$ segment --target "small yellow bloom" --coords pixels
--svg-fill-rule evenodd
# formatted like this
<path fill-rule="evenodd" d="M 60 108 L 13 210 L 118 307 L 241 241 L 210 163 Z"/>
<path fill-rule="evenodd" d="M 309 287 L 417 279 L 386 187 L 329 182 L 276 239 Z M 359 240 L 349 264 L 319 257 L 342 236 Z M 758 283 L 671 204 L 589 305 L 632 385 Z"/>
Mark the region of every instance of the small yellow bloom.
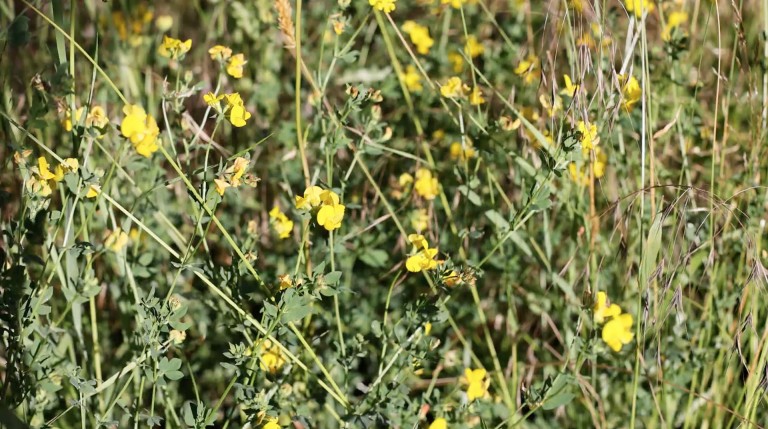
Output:
<path fill-rule="evenodd" d="M 323 191 L 321 187 L 315 186 L 311 186 L 304 191 L 303 197 L 297 195 L 295 198 L 295 204 L 297 209 L 302 210 L 308 210 L 318 206 L 321 204 L 321 194 Z"/>
<path fill-rule="evenodd" d="M 469 101 L 471 105 L 475 106 L 484 104 L 486 101 L 483 96 L 482 90 L 478 87 L 474 87 L 471 92 L 469 97 Z"/>
<path fill-rule="evenodd" d="M 317 214 L 317 221 L 319 225 L 323 226 L 326 230 L 331 231 L 340 228 L 345 212 L 345 206 L 341 204 L 328 205 L 326 204 L 321 207 Z"/>
<path fill-rule="evenodd" d="M 436 418 L 429 426 L 428 429 L 447 429 L 447 422 L 445 418 L 439 417 L 440 418 Z"/>
<path fill-rule="evenodd" d="M 416 171 L 416 179 L 414 183 L 414 188 L 419 195 L 427 200 L 433 200 L 439 192 L 439 184 L 437 178 L 433 176 L 431 172 L 425 168 L 421 168 Z"/>
<path fill-rule="evenodd" d="M 423 250 L 428 248 L 428 242 L 425 237 L 421 234 L 408 234 L 408 241 L 419 250 Z"/>
<path fill-rule="evenodd" d="M 276 231 L 281 239 L 288 238 L 293 230 L 294 222 L 287 217 L 280 209 L 278 206 L 275 206 L 269 213 L 270 218 L 274 220 L 273 225 Z"/>
<path fill-rule="evenodd" d="M 214 181 L 215 189 L 218 194 L 222 196 L 224 195 L 226 189 L 231 186 L 229 182 L 220 178 L 215 178 Z"/>
<path fill-rule="evenodd" d="M 398 180 L 398 184 L 402 187 L 404 187 L 412 183 L 413 183 L 414 179 L 412 175 L 408 173 L 404 173 L 399 176 Z"/>
<path fill-rule="evenodd" d="M 119 229 L 112 231 L 104 242 L 104 246 L 108 249 L 116 253 L 120 252 L 127 244 L 129 240 L 129 237 L 127 233 L 121 229 L 117 228 Z"/>
<path fill-rule="evenodd" d="M 279 275 L 277 276 L 279 284 L 279 287 L 281 291 L 289 288 L 293 286 L 293 283 L 291 278 L 289 274 L 282 274 L 284 275 Z"/>
<path fill-rule="evenodd" d="M 484 45 L 480 43 L 474 35 L 469 35 L 466 42 L 465 47 L 465 51 L 471 58 L 475 58 L 483 54 L 485 51 Z"/>
<path fill-rule="evenodd" d="M 181 40 L 172 38 L 164 35 L 162 44 L 158 48 L 158 54 L 164 57 L 172 59 L 176 59 L 186 54 L 191 48 L 192 42 L 190 38 L 182 42 Z"/>
<path fill-rule="evenodd" d="M 641 18 L 644 12 L 652 13 L 655 9 L 655 4 L 650 0 L 624 0 L 627 12 L 634 13 L 637 19 Z"/>
<path fill-rule="evenodd" d="M 230 177 L 229 182 L 234 187 L 240 186 L 241 180 L 250 164 L 249 160 L 243 157 L 237 157 L 234 161 L 232 166 L 227 169 L 226 172 Z"/>
<path fill-rule="evenodd" d="M 450 4 L 452 8 L 456 9 L 460 9 L 461 8 L 463 4 L 476 4 L 478 0 L 441 0 L 441 4 L 445 5 L 446 4 Z"/>
<path fill-rule="evenodd" d="M 423 209 L 418 209 L 412 213 L 411 218 L 411 225 L 413 229 L 419 232 L 427 230 L 429 226 L 429 222 L 430 218 L 428 214 L 427 210 L 422 208 Z"/>
<path fill-rule="evenodd" d="M 220 45 L 216 45 L 208 50 L 208 52 L 212 60 L 217 61 L 225 61 L 229 59 L 232 55 L 232 50 L 228 47 Z"/>
<path fill-rule="evenodd" d="M 466 368 L 464 373 L 463 382 L 468 386 L 466 391 L 469 403 L 486 395 L 487 391 L 487 385 L 485 380 L 486 374 L 486 370 L 482 369 L 482 368 L 474 370 Z"/>
<path fill-rule="evenodd" d="M 173 27 L 174 20 L 173 16 L 169 15 L 159 15 L 155 20 L 155 26 L 159 32 L 165 32 L 169 30 Z"/>
<path fill-rule="evenodd" d="M 382 12 L 386 13 L 390 13 L 394 11 L 396 7 L 396 0 L 369 0 L 369 4 L 375 9 Z"/>
<path fill-rule="evenodd" d="M 629 112 L 633 109 L 634 105 L 642 99 L 642 90 L 638 81 L 634 76 L 629 76 L 628 79 L 626 75 L 622 74 L 617 76 L 622 87 L 622 105 L 623 109 Z"/>
<path fill-rule="evenodd" d="M 278 422 L 278 419 L 273 417 L 269 417 L 261 427 L 261 429 L 280 429 L 281 427 Z"/>
<path fill-rule="evenodd" d="M 687 23 L 688 19 L 688 14 L 683 11 L 672 11 L 667 18 L 666 23 L 662 32 L 662 40 L 667 41 L 671 41 L 671 35 L 673 30 Z"/>
<path fill-rule="evenodd" d="M 434 40 L 430 37 L 428 28 L 417 23 L 411 20 L 407 20 L 402 27 L 403 31 L 409 35 L 412 43 L 416 46 L 418 53 L 424 55 L 428 54 L 430 49 L 434 44 Z"/>
<path fill-rule="evenodd" d="M 186 333 L 185 331 L 177 330 L 173 329 L 169 334 L 169 338 L 173 343 L 177 344 L 181 344 L 186 338 Z"/>
<path fill-rule="evenodd" d="M 469 87 L 463 84 L 460 78 L 456 76 L 454 76 L 447 81 L 445 85 L 441 86 L 440 91 L 442 96 L 448 98 L 458 98 L 463 97 L 465 92 L 469 91 Z"/>
<path fill-rule="evenodd" d="M 43 180 L 52 180 L 56 178 L 56 175 L 50 171 L 48 161 L 43 157 L 38 157 L 38 176 Z"/>
<path fill-rule="evenodd" d="M 606 320 L 610 318 L 615 317 L 621 314 L 621 308 L 616 304 L 607 305 L 607 294 L 602 291 L 598 291 L 597 298 L 593 308 L 594 320 L 597 323 L 602 324 Z"/>
<path fill-rule="evenodd" d="M 526 84 L 530 84 L 540 79 L 541 75 L 541 64 L 539 58 L 533 54 L 529 54 L 525 59 L 520 61 L 514 71 L 519 76 L 521 76 Z"/>
<path fill-rule="evenodd" d="M 454 270 L 451 270 L 451 271 L 443 275 L 442 280 L 445 285 L 451 287 L 455 286 L 461 282 L 461 278 L 459 274 Z"/>
<path fill-rule="evenodd" d="M 129 139 L 138 153 L 143 156 L 148 157 L 153 153 L 159 149 L 156 141 L 159 134 L 159 129 L 153 117 L 147 115 L 143 108 L 137 105 L 127 105 L 122 109 L 126 116 L 121 125 L 121 131 L 122 135 Z"/>
<path fill-rule="evenodd" d="M 432 327 L 432 325 L 430 322 L 426 322 L 424 325 L 424 335 L 430 335 Z"/>
<path fill-rule="evenodd" d="M 577 129 L 581 135 L 580 140 L 581 145 L 583 150 L 590 150 L 595 148 L 599 142 L 599 139 L 597 135 L 597 128 L 595 124 L 587 124 L 583 121 L 579 121 L 577 124 Z"/>
<path fill-rule="evenodd" d="M 452 66 L 453 73 L 460 73 L 463 69 L 464 63 L 464 59 L 460 53 L 456 52 L 450 52 L 447 57 Z"/>
<path fill-rule="evenodd" d="M 406 259 L 406 269 L 411 272 L 417 272 L 431 270 L 437 268 L 437 261 L 434 259 L 438 252 L 437 248 L 427 248 L 419 251 L 415 254 L 410 256 Z"/>
<path fill-rule="evenodd" d="M 462 143 L 458 142 L 453 142 L 450 147 L 450 156 L 452 160 L 467 160 L 475 156 L 476 153 L 470 141 L 467 140 L 463 148 Z"/>
<path fill-rule="evenodd" d="M 239 93 L 234 93 L 230 94 L 225 94 L 224 97 L 225 104 L 224 111 L 225 116 L 231 123 L 234 127 L 242 127 L 246 125 L 246 121 L 251 117 L 251 113 L 246 110 L 242 99 Z"/>
<path fill-rule="evenodd" d="M 203 97 L 204 101 L 211 107 L 218 109 L 220 108 L 220 102 L 224 99 L 224 95 L 216 95 L 212 92 L 207 92 Z"/>
<path fill-rule="evenodd" d="M 572 83 L 570 76 L 567 74 L 564 75 L 565 88 L 561 90 L 560 94 L 573 98 L 578 90 L 580 85 Z"/>
<path fill-rule="evenodd" d="M 406 86 L 409 91 L 417 93 L 422 91 L 423 87 L 421 81 L 421 76 L 413 65 L 408 65 L 404 74 L 403 75 L 403 80 Z"/>
<path fill-rule="evenodd" d="M 51 195 L 52 191 L 51 185 L 50 185 L 48 180 L 42 179 L 37 176 L 32 175 L 26 182 L 26 187 L 31 193 L 36 194 L 42 197 L 47 197 Z"/>
<path fill-rule="evenodd" d="M 245 59 L 244 54 L 240 53 L 230 57 L 227 63 L 226 70 L 229 75 L 237 79 L 243 78 L 244 67 L 247 62 Z"/>
<path fill-rule="evenodd" d="M 621 351 L 623 345 L 629 344 L 632 340 L 634 335 L 631 330 L 633 319 L 631 314 L 625 313 L 614 317 L 605 324 L 602 331 L 602 340 L 615 352 Z"/>
<path fill-rule="evenodd" d="M 90 198 L 95 198 L 101 191 L 99 186 L 95 185 L 90 185 L 87 192 L 86 197 L 87 198 L 92 199 Z"/>
<path fill-rule="evenodd" d="M 261 344 L 260 368 L 264 371 L 274 374 L 281 369 L 286 362 L 279 347 L 270 340 L 266 338 Z"/>

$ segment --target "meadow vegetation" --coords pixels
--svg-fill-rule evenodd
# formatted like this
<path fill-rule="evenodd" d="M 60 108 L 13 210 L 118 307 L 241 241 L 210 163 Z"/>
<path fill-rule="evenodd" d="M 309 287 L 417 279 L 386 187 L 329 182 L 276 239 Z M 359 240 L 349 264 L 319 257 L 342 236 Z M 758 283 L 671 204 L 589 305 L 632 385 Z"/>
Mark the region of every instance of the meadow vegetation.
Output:
<path fill-rule="evenodd" d="M 768 312 L 763 247 L 768 196 L 761 180 L 768 172 L 768 1 L 746 0 L 131 0 L 75 1 L 4 0 L 0 4 L 0 428 L 427 428 L 760 428 L 768 425 Z"/>

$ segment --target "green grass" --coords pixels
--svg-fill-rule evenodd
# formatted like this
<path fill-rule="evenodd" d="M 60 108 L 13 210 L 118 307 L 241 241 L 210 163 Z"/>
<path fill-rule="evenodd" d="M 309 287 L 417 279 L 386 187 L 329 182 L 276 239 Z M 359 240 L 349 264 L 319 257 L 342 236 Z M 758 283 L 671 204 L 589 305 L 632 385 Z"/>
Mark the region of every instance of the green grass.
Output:
<path fill-rule="evenodd" d="M 636 428 L 763 427 L 768 425 L 768 332 L 764 259 L 766 140 L 768 125 L 768 2 L 625 1 L 403 1 L 389 14 L 362 0 L 114 2 L 0 2 L 0 138 L 0 427 L 433 428 L 494 428 L 625 427 Z M 219 60 L 207 52 L 217 44 L 232 49 Z M 573 95 L 563 94 L 566 73 L 579 87 Z M 464 48 L 472 37 L 483 47 L 475 53 Z M 605 309 L 595 305 L 599 292 L 608 294 Z M 447 90 L 452 76 L 467 86 Z M 238 74 L 235 54 L 243 54 L 242 77 Z"/>

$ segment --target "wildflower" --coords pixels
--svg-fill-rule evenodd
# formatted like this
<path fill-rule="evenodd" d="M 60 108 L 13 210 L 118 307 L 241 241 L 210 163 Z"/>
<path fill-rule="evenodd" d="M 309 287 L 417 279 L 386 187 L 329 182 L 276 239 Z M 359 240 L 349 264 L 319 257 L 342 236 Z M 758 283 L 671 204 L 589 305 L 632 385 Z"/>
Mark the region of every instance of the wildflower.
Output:
<path fill-rule="evenodd" d="M 487 386 L 485 380 L 486 370 L 481 368 L 474 370 L 466 368 L 464 373 L 463 382 L 468 385 L 466 391 L 469 403 L 478 398 L 484 397 L 487 392 Z"/>
<path fill-rule="evenodd" d="M 141 106 L 135 105 L 125 105 L 123 111 L 126 115 L 121 125 L 121 132 L 123 136 L 129 139 L 138 153 L 143 156 L 148 157 L 153 153 L 159 149 L 156 141 L 159 134 L 159 130 L 153 117 L 148 115 Z"/>
<path fill-rule="evenodd" d="M 94 198 L 101 192 L 100 187 L 96 185 L 90 185 L 87 193 L 85 197 L 89 199 Z"/>
<path fill-rule="evenodd" d="M 269 417 L 261 427 L 261 429 L 280 429 L 281 426 L 279 425 L 278 420 L 278 419 L 273 417 Z"/>
<path fill-rule="evenodd" d="M 469 90 L 468 86 L 464 85 L 459 77 L 454 76 L 447 81 L 445 85 L 441 86 L 440 91 L 442 96 L 448 98 L 458 98 L 463 97 L 464 93 Z"/>
<path fill-rule="evenodd" d="M 55 179 L 56 175 L 49 170 L 49 165 L 45 157 L 38 157 L 38 175 L 40 179 L 45 180 L 51 180 Z"/>
<path fill-rule="evenodd" d="M 475 156 L 476 153 L 471 143 L 468 139 L 463 146 L 461 142 L 453 142 L 450 147 L 450 156 L 452 160 L 467 160 Z"/>
<path fill-rule="evenodd" d="M 484 104 L 486 100 L 484 99 L 482 91 L 479 87 L 474 87 L 471 92 L 469 96 L 469 101 L 471 105 L 475 106 L 479 105 Z"/>
<path fill-rule="evenodd" d="M 419 234 L 411 234 L 407 237 L 414 246 L 417 251 L 406 259 L 406 267 L 409 272 L 417 272 L 436 269 L 437 267 L 437 261 L 434 259 L 438 252 L 437 248 L 429 248 L 429 244 L 423 235 Z"/>
<path fill-rule="evenodd" d="M 412 183 L 413 183 L 414 179 L 412 175 L 408 173 L 404 173 L 399 176 L 398 180 L 398 184 L 402 187 L 404 187 Z"/>
<path fill-rule="evenodd" d="M 164 57 L 172 59 L 178 59 L 187 53 L 191 48 L 192 43 L 190 39 L 183 41 L 166 36 L 164 36 L 162 44 L 158 48 L 158 54 Z"/>
<path fill-rule="evenodd" d="M 642 96 L 642 90 L 637 79 L 630 75 L 627 79 L 627 75 L 621 74 L 617 76 L 622 87 L 622 106 L 628 113 L 632 110 L 635 104 L 641 100 Z"/>
<path fill-rule="evenodd" d="M 279 275 L 277 276 L 279 284 L 279 288 L 281 291 L 289 288 L 293 286 L 293 283 L 291 278 L 289 274 L 282 274 L 284 275 Z"/>
<path fill-rule="evenodd" d="M 274 374 L 281 369 L 286 362 L 279 347 L 270 340 L 266 338 L 261 344 L 260 368 L 264 371 L 268 371 L 269 373 Z"/>
<path fill-rule="evenodd" d="M 428 429 L 447 429 L 447 422 L 445 418 L 439 417 L 440 418 L 436 418 L 429 426 Z"/>
<path fill-rule="evenodd" d="M 307 210 L 318 206 L 321 204 L 321 200 L 320 196 L 323 191 L 321 187 L 315 186 L 311 186 L 305 190 L 303 196 L 295 196 L 295 204 L 297 209 L 303 210 Z"/>
<path fill-rule="evenodd" d="M 454 270 L 451 270 L 451 271 L 443 275 L 442 280 L 444 285 L 451 287 L 455 286 L 461 282 L 461 278 L 459 274 Z"/>
<path fill-rule="evenodd" d="M 426 209 L 418 209 L 412 213 L 411 218 L 411 227 L 418 232 L 424 231 L 428 228 L 430 219 Z"/>
<path fill-rule="evenodd" d="M 244 54 L 240 53 L 230 57 L 227 63 L 226 70 L 229 75 L 237 79 L 243 78 L 244 65 L 248 62 L 245 59 Z"/>
<path fill-rule="evenodd" d="M 405 72 L 402 77 L 408 90 L 417 93 L 422 91 L 423 87 L 421 81 L 421 76 L 413 65 L 408 65 Z"/>
<path fill-rule="evenodd" d="M 269 213 L 270 218 L 274 220 L 273 225 L 278 234 L 281 239 L 288 238 L 293 230 L 294 222 L 287 217 L 280 209 L 278 206 L 275 206 Z"/>
<path fill-rule="evenodd" d="M 623 345 L 629 344 L 633 338 L 633 334 L 631 330 L 633 319 L 631 314 L 624 313 L 614 317 L 605 324 L 602 330 L 602 340 L 615 352 L 621 351 Z"/>
<path fill-rule="evenodd" d="M 232 55 L 232 50 L 228 47 L 221 45 L 216 45 L 208 50 L 209 55 L 213 61 L 225 61 L 229 59 Z"/>
<path fill-rule="evenodd" d="M 565 88 L 561 90 L 560 94 L 565 95 L 572 98 L 574 97 L 579 88 L 579 84 L 573 84 L 569 75 L 565 74 L 564 76 Z"/>
<path fill-rule="evenodd" d="M 331 204 L 324 203 L 317 214 L 317 222 L 327 230 L 330 231 L 340 228 L 345 212 L 345 206 L 338 203 L 338 196 L 336 196 L 336 202 Z M 333 195 L 337 195 L 334 192 Z"/>
<path fill-rule="evenodd" d="M 577 131 L 581 134 L 580 141 L 583 150 L 590 150 L 594 148 L 599 143 L 599 139 L 597 135 L 597 128 L 595 124 L 588 124 L 583 121 L 579 121 L 577 124 Z"/>
<path fill-rule="evenodd" d="M 229 181 L 232 186 L 236 187 L 240 185 L 242 177 L 243 177 L 249 165 L 249 160 L 243 157 L 237 157 L 234 161 L 232 166 L 224 172 L 231 176 Z"/>
<path fill-rule="evenodd" d="M 652 13 L 654 11 L 655 7 L 654 3 L 650 0 L 624 0 L 627 11 L 631 13 L 633 12 L 636 18 L 641 18 L 644 12 Z"/>
<path fill-rule="evenodd" d="M 369 0 L 369 4 L 375 9 L 382 12 L 386 13 L 390 13 L 395 10 L 396 6 L 396 0 Z"/>
<path fill-rule="evenodd" d="M 445 5 L 446 4 L 450 4 L 452 8 L 456 9 L 460 9 L 461 8 L 463 4 L 476 4 L 478 0 L 441 0 L 441 4 Z"/>
<path fill-rule="evenodd" d="M 436 177 L 433 177 L 432 173 L 428 170 L 423 168 L 417 170 L 415 175 L 416 179 L 414 183 L 414 188 L 419 195 L 427 200 L 433 200 L 437 195 L 439 191 L 439 184 Z"/>
<path fill-rule="evenodd" d="M 411 20 L 407 20 L 402 27 L 403 31 L 409 35 L 412 43 L 416 46 L 417 52 L 423 55 L 428 54 L 430 49 L 433 45 L 434 41 L 430 36 L 428 27 L 419 24 Z"/>
<path fill-rule="evenodd" d="M 155 20 L 155 26 L 159 32 L 165 32 L 169 30 L 173 27 L 174 20 L 173 16 L 169 15 L 159 15 Z"/>
<path fill-rule="evenodd" d="M 584 5 L 583 0 L 569 0 L 568 5 L 574 11 L 579 13 L 583 13 L 584 9 Z"/>
<path fill-rule="evenodd" d="M 219 178 L 215 178 L 214 181 L 215 189 L 218 194 L 222 196 L 224 195 L 226 189 L 230 187 L 230 183 L 225 180 Z"/>
<path fill-rule="evenodd" d="M 668 16 L 661 36 L 663 41 L 670 41 L 671 39 L 672 31 L 688 22 L 688 14 L 683 11 L 673 11 Z"/>
<path fill-rule="evenodd" d="M 224 110 L 224 114 L 234 127 L 242 127 L 246 125 L 246 122 L 252 115 L 245 109 L 243 100 L 238 92 L 229 94 L 225 94 L 223 99 L 225 104 Z"/>
<path fill-rule="evenodd" d="M 556 95 L 554 97 L 554 102 L 550 102 L 550 100 L 548 96 L 542 93 L 539 98 L 540 103 L 544 109 L 550 117 L 554 117 L 563 107 L 562 105 L 562 101 L 560 97 Z"/>
<path fill-rule="evenodd" d="M 598 292 L 596 301 L 593 308 L 594 322 L 601 324 L 607 319 L 617 316 L 621 314 L 621 308 L 616 304 L 607 305 L 607 294 L 602 291 Z"/>
<path fill-rule="evenodd" d="M 119 228 L 110 233 L 104 243 L 104 246 L 108 249 L 116 253 L 120 252 L 127 244 L 129 240 L 128 234 L 124 231 Z"/>
<path fill-rule="evenodd" d="M 218 96 L 212 92 L 207 92 L 203 97 L 204 101 L 211 107 L 215 108 L 216 110 L 220 109 L 220 102 L 224 99 L 224 95 L 218 95 Z"/>
<path fill-rule="evenodd" d="M 186 333 L 185 331 L 177 330 L 173 329 L 169 334 L 169 338 L 173 343 L 177 344 L 181 344 L 186 338 Z"/>
<path fill-rule="evenodd" d="M 533 54 L 529 54 L 524 60 L 520 61 L 514 71 L 519 76 L 521 76 L 526 84 L 530 84 L 541 78 L 541 66 L 539 58 Z"/>
<path fill-rule="evenodd" d="M 465 44 L 465 51 L 471 58 L 475 58 L 483 54 L 485 50 L 484 49 L 484 45 L 480 43 L 474 35 L 469 35 Z"/>
<path fill-rule="evenodd" d="M 460 53 L 453 51 L 455 52 L 450 52 L 447 56 L 448 61 L 452 64 L 452 68 L 454 73 L 459 73 L 463 70 L 464 60 Z"/>
<path fill-rule="evenodd" d="M 432 325 L 430 322 L 426 322 L 424 325 L 424 335 L 426 336 L 430 335 L 432 327 Z M 430 427 L 432 427 L 431 425 Z"/>

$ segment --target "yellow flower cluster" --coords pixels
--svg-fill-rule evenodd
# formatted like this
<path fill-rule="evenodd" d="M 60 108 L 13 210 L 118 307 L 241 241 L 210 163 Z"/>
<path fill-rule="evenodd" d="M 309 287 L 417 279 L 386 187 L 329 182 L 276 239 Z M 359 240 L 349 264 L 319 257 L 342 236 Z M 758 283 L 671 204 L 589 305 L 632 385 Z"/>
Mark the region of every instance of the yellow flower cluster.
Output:
<path fill-rule="evenodd" d="M 386 13 L 390 13 L 394 11 L 396 7 L 396 0 L 369 0 L 369 4 L 375 9 L 382 12 Z"/>
<path fill-rule="evenodd" d="M 599 139 L 597 133 L 597 128 L 595 124 L 588 124 L 583 121 L 579 121 L 577 124 L 577 129 L 580 134 L 580 142 L 583 150 L 585 151 L 594 149 L 599 143 Z"/>
<path fill-rule="evenodd" d="M 251 118 L 252 114 L 245 109 L 244 102 L 238 92 L 218 95 L 210 92 L 203 96 L 204 101 L 227 119 L 234 127 L 242 127 L 246 125 L 246 121 Z M 224 102 L 222 106 L 222 101 Z"/>
<path fill-rule="evenodd" d="M 576 93 L 579 89 L 579 85 L 573 83 L 569 75 L 565 73 L 564 78 L 564 87 L 559 94 L 564 95 L 572 98 L 575 97 Z"/>
<path fill-rule="evenodd" d="M 250 163 L 248 159 L 241 157 L 237 157 L 231 166 L 227 168 L 221 176 L 214 180 L 215 189 L 219 195 L 223 195 L 226 189 L 230 187 L 238 187 L 244 183 L 251 185 L 254 185 L 258 179 L 255 179 L 245 174 L 248 168 Z"/>
<path fill-rule="evenodd" d="M 423 87 L 421 81 L 421 76 L 413 65 L 408 65 L 402 77 L 405 84 L 408 90 L 417 93 L 422 91 Z"/>
<path fill-rule="evenodd" d="M 419 168 L 415 174 L 414 188 L 418 195 L 427 200 L 432 200 L 439 194 L 439 183 L 436 177 L 433 176 L 431 171 L 424 168 Z"/>
<path fill-rule="evenodd" d="M 471 141 L 467 137 L 464 145 L 460 142 L 453 142 L 450 147 L 450 158 L 453 160 L 459 160 L 463 161 L 474 157 L 476 153 Z"/>
<path fill-rule="evenodd" d="M 317 186 L 311 186 L 304 191 L 303 196 L 295 195 L 295 200 L 296 208 L 300 210 L 313 210 L 319 207 L 316 216 L 317 223 L 325 228 L 326 230 L 331 231 L 340 228 L 345 212 L 345 206 L 341 204 L 338 194 L 330 190 L 324 190 Z"/>
<path fill-rule="evenodd" d="M 607 163 L 607 155 L 598 147 L 593 150 L 595 158 L 592 163 L 592 170 L 594 178 L 598 179 L 604 176 Z M 572 180 L 580 186 L 585 186 L 589 185 L 590 177 L 586 165 L 581 168 L 579 168 L 575 162 L 569 163 L 569 172 Z M 590 156 L 590 151 L 584 151 L 585 157 Z"/>
<path fill-rule="evenodd" d="M 403 31 L 410 36 L 411 41 L 416 47 L 418 53 L 424 55 L 428 54 L 430 49 L 434 44 L 434 40 L 430 37 L 428 28 L 417 23 L 411 20 L 407 20 L 402 27 Z"/>
<path fill-rule="evenodd" d="M 471 90 L 467 85 L 463 84 L 460 78 L 456 76 L 452 76 L 440 89 L 441 95 L 446 98 L 450 98 L 454 99 L 463 97 L 467 93 Z"/>
<path fill-rule="evenodd" d="M 471 58 L 475 58 L 481 55 L 485 52 L 485 47 L 477 39 L 475 35 L 469 35 L 466 42 L 465 47 L 465 51 Z"/>
<path fill-rule="evenodd" d="M 212 60 L 224 64 L 226 69 L 227 74 L 237 79 L 243 78 L 244 73 L 244 67 L 247 63 L 244 54 L 240 53 L 233 55 L 233 51 L 228 47 L 221 45 L 216 45 L 207 50 Z"/>
<path fill-rule="evenodd" d="M 51 171 L 47 160 L 42 156 L 38 158 L 38 164 L 36 169 L 32 169 L 32 176 L 27 180 L 26 185 L 31 192 L 42 197 L 50 196 L 57 183 L 63 180 L 65 173 L 70 172 L 75 172 L 79 167 L 79 163 L 77 159 L 73 158 L 66 158 L 63 163 L 57 166 L 54 171 Z"/>
<path fill-rule="evenodd" d="M 623 313 L 620 307 L 615 304 L 608 305 L 607 293 L 601 291 L 597 293 L 597 298 L 593 308 L 593 317 L 595 322 L 599 324 L 604 324 L 601 335 L 604 342 L 615 352 L 621 351 L 623 345 L 629 344 L 632 340 L 634 335 L 631 330 L 633 319 L 631 314 Z"/>
<path fill-rule="evenodd" d="M 126 116 L 121 125 L 121 132 L 123 136 L 129 139 L 137 153 L 145 157 L 150 157 L 154 152 L 158 150 L 157 140 L 159 133 L 159 129 L 153 117 L 148 115 L 142 107 L 138 105 L 127 105 L 122 109 Z"/>
<path fill-rule="evenodd" d="M 460 9 L 461 8 L 463 4 L 476 4 L 478 0 L 441 0 L 441 4 L 445 5 L 446 4 L 450 4 L 452 8 L 456 9 Z"/>
<path fill-rule="evenodd" d="M 294 222 L 287 217 L 280 209 L 278 206 L 274 206 L 272 210 L 269 213 L 269 215 L 272 220 L 273 225 L 276 231 L 281 239 L 288 238 L 293 230 Z"/>
<path fill-rule="evenodd" d="M 527 84 L 531 84 L 540 79 L 541 75 L 541 64 L 539 58 L 533 54 L 529 54 L 526 58 L 520 61 L 514 71 L 515 74 L 523 78 L 523 81 Z"/>
<path fill-rule="evenodd" d="M 641 18 L 644 12 L 652 13 L 655 9 L 655 4 L 650 0 L 625 0 L 625 5 L 627 11 L 634 14 L 637 19 Z"/>
<path fill-rule="evenodd" d="M 423 235 L 419 234 L 410 234 L 408 237 L 409 242 L 414 246 L 415 253 L 410 256 L 406 259 L 406 269 L 411 272 L 418 272 L 436 269 L 438 264 L 435 258 L 438 252 L 438 248 L 429 248 L 429 243 Z"/>
<path fill-rule="evenodd" d="M 166 58 L 173 59 L 178 59 L 184 56 L 188 52 L 190 51 L 192 43 L 190 38 L 184 41 L 166 36 L 164 36 L 163 41 L 158 48 L 158 54 Z"/>
<path fill-rule="evenodd" d="M 152 11 L 147 9 L 146 5 L 140 3 L 129 16 L 120 11 L 116 11 L 112 12 L 112 23 L 120 39 L 124 41 L 129 41 L 132 46 L 138 46 L 142 41 L 141 33 L 143 32 L 145 26 L 151 22 L 154 16 Z"/>
<path fill-rule="evenodd" d="M 124 231 L 120 228 L 110 232 L 104 242 L 104 246 L 108 249 L 113 252 L 118 253 L 128 244 L 129 240 L 129 235 Z"/>
<path fill-rule="evenodd" d="M 76 109 L 74 123 L 70 110 L 67 110 L 63 125 L 67 132 L 71 131 L 74 125 L 83 125 L 86 129 L 93 128 L 102 129 L 109 123 L 109 119 L 106 115 L 105 110 L 100 106 L 92 106 L 89 110 L 87 115 L 85 115 L 85 108 L 82 106 Z"/>
<path fill-rule="evenodd" d="M 486 395 L 488 382 L 485 380 L 486 374 L 486 370 L 481 368 L 473 370 L 469 368 L 465 368 L 464 375 L 462 378 L 463 383 L 467 385 L 467 389 L 466 390 L 468 401 L 471 402 Z"/>
<path fill-rule="evenodd" d="M 687 23 L 688 19 L 688 15 L 686 12 L 677 10 L 670 13 L 666 20 L 665 26 L 662 31 L 662 40 L 667 41 L 671 41 L 672 32 L 676 29 Z"/>
<path fill-rule="evenodd" d="M 283 367 L 286 362 L 279 347 L 270 340 L 266 338 L 261 344 L 261 352 L 259 365 L 262 370 L 274 374 L 278 372 Z"/>
<path fill-rule="evenodd" d="M 629 112 L 633 109 L 634 105 L 640 101 L 642 97 L 642 90 L 638 81 L 634 76 L 628 76 L 624 74 L 617 75 L 620 85 L 621 83 L 622 97 L 622 108 L 628 112 Z"/>

